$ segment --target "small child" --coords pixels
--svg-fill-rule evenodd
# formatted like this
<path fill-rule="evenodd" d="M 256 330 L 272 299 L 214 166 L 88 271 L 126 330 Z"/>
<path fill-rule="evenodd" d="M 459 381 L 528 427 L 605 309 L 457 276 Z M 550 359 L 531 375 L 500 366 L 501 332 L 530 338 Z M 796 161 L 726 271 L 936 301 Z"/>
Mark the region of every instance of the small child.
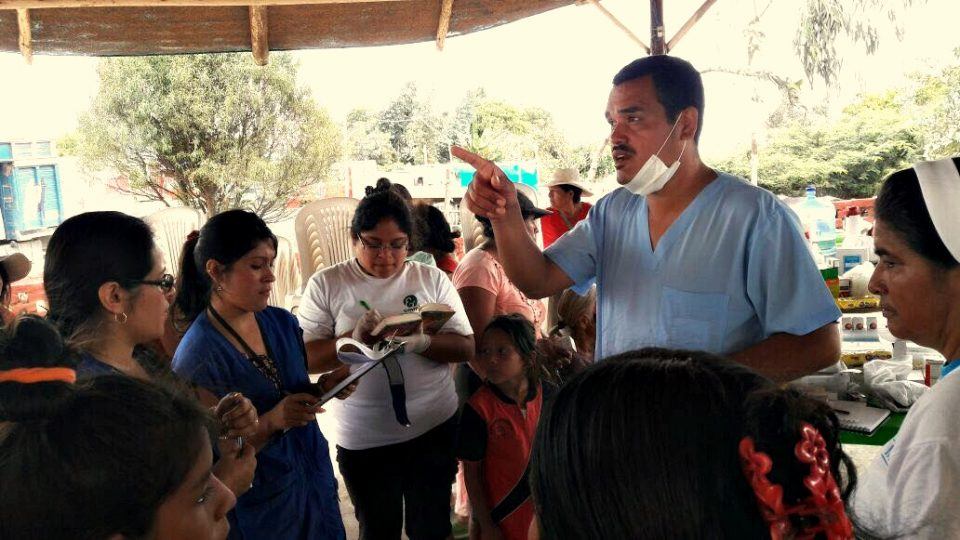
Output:
<path fill-rule="evenodd" d="M 481 338 L 478 359 L 486 369 L 487 378 L 484 385 L 465 404 L 462 412 L 457 455 L 463 463 L 465 480 L 472 508 L 470 538 L 488 540 L 525 540 L 534 514 L 527 478 L 527 468 L 537 426 L 545 399 L 552 395 L 554 388 L 548 383 L 541 384 L 535 358 L 535 331 L 533 325 L 518 313 L 494 318 L 486 328 Z"/>

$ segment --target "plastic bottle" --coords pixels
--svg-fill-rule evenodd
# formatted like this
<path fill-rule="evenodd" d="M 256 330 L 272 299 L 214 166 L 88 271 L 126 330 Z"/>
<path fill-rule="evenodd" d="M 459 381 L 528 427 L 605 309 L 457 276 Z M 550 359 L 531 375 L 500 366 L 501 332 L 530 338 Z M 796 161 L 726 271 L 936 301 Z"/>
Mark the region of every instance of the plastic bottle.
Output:
<path fill-rule="evenodd" d="M 819 201 L 816 196 L 816 189 L 813 185 L 806 187 L 806 200 L 797 207 L 797 212 L 809 236 L 811 242 L 816 245 L 822 255 L 827 256 L 834 256 L 836 252 L 836 239 L 835 218 L 836 212 L 834 206 L 830 203 Z"/>

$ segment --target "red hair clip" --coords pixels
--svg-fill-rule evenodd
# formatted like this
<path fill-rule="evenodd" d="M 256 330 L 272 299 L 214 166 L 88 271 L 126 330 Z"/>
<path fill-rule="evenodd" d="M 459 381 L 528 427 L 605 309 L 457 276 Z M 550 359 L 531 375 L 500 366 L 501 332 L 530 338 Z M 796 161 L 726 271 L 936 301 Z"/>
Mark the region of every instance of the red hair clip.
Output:
<path fill-rule="evenodd" d="M 773 463 L 769 455 L 756 449 L 752 437 L 745 437 L 740 441 L 739 450 L 743 471 L 755 494 L 762 517 L 769 527 L 771 540 L 781 540 L 785 538 L 793 538 L 799 540 L 812 540 L 821 532 L 827 540 L 849 540 L 854 538 L 852 524 L 846 514 L 840 491 L 832 474 L 826 443 L 819 431 L 809 423 L 802 423 L 801 436 L 795 447 L 795 455 L 800 462 L 809 465 L 810 472 L 803 482 L 810 495 L 789 508 L 783 504 L 783 487 L 772 483 L 767 476 L 772 469 Z M 817 522 L 796 531 L 790 516 L 815 517 Z"/>
<path fill-rule="evenodd" d="M 197 230 L 192 230 L 187 236 L 187 241 L 190 241 L 198 239 L 201 233 Z"/>

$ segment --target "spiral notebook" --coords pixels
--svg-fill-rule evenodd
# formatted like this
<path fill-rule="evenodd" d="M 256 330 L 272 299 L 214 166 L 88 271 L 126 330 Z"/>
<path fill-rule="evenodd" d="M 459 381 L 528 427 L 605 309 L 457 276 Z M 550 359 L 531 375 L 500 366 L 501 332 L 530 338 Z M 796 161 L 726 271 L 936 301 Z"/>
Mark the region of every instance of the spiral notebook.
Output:
<path fill-rule="evenodd" d="M 869 406 L 863 402 L 827 400 L 828 404 L 835 412 L 839 421 L 841 428 L 846 430 L 869 434 L 873 433 L 887 417 L 891 414 L 889 410 Z"/>

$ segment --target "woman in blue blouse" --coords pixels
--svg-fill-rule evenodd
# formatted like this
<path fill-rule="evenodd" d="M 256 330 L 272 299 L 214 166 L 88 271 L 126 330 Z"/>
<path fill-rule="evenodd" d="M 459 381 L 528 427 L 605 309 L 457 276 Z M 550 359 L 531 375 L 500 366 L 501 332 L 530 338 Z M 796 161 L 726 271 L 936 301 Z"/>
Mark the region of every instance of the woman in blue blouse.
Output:
<path fill-rule="evenodd" d="M 231 525 L 230 539 L 343 539 L 345 534 L 338 504 L 337 488 L 326 441 L 314 419 L 320 408 L 314 405 L 316 391 L 334 386 L 334 378 L 322 377 L 319 390 L 308 378 L 301 332 L 295 317 L 287 311 L 266 305 L 275 277 L 272 270 L 278 241 L 263 221 L 253 213 L 232 209 L 211 218 L 198 233 L 188 237 L 181 260 L 180 285 L 174 308 L 177 322 L 190 324 L 174 355 L 173 369 L 181 376 L 219 396 L 238 391 L 250 398 L 259 413 L 259 430 L 250 442 L 259 450 L 257 469 L 251 489 L 240 498 L 230 517 Z"/>

